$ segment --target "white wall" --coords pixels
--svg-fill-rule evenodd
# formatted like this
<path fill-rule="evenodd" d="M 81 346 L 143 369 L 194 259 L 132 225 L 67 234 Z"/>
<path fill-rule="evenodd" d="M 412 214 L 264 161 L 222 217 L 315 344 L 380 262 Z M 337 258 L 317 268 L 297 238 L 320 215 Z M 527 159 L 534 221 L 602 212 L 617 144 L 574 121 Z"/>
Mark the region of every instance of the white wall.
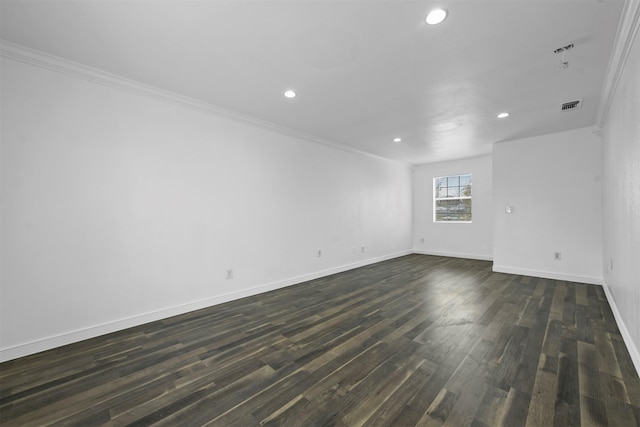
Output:
<path fill-rule="evenodd" d="M 494 145 L 493 170 L 494 194 L 494 271 L 597 284 L 602 284 L 601 249 L 601 139 L 588 128 L 579 129 L 501 143 Z M 553 252 L 561 252 L 561 261 L 554 260 Z M 513 214 L 505 213 L 505 206 L 513 206 Z"/>
<path fill-rule="evenodd" d="M 423 165 L 415 168 L 413 175 L 414 202 L 413 227 L 413 248 L 415 252 L 436 255 L 488 260 L 492 260 L 492 223 L 493 219 L 492 200 L 492 156 L 482 156 L 471 158 Z M 472 223 L 433 223 L 433 177 L 455 175 L 465 173 L 472 173 Z"/>
<path fill-rule="evenodd" d="M 243 121 L 223 117 L 175 103 L 142 96 L 3 57 L 2 66 L 2 261 L 0 345 L 3 360 L 141 323 L 403 254 L 411 250 L 411 172 L 408 166 L 312 142 Z M 226 281 L 226 269 L 234 269 L 235 277 Z"/>
<path fill-rule="evenodd" d="M 603 128 L 603 235 L 604 245 L 602 262 L 605 272 L 605 285 L 610 302 L 617 313 L 617 320 L 637 369 L 640 373 L 640 164 L 640 77 L 640 41 L 637 34 L 627 58 Z"/>

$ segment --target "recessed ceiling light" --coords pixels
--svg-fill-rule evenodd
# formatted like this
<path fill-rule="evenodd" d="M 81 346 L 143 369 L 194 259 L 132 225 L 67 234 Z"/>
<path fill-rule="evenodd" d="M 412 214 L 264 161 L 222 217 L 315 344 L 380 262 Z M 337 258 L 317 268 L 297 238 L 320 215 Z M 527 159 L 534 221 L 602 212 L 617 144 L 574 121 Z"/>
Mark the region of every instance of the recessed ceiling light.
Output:
<path fill-rule="evenodd" d="M 505 112 L 498 114 L 497 117 L 498 118 L 500 119 L 508 117 L 510 114 L 508 112 Z"/>
<path fill-rule="evenodd" d="M 288 98 L 292 98 L 296 97 L 296 92 L 295 92 L 292 90 L 288 90 L 284 92 L 284 96 Z"/>
<path fill-rule="evenodd" d="M 402 140 L 401 138 L 397 137 L 393 139 L 393 142 L 401 142 Z"/>
<path fill-rule="evenodd" d="M 447 16 L 448 12 L 444 9 L 435 9 L 431 11 L 430 11 L 425 20 L 427 24 L 432 25 L 436 25 L 444 21 Z"/>

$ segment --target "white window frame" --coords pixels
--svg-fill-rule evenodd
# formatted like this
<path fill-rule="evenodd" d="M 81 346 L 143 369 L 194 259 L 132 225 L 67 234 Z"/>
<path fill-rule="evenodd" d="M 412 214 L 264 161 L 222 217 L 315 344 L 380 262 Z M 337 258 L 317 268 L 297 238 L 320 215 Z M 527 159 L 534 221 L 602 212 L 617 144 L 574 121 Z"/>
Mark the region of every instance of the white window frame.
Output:
<path fill-rule="evenodd" d="M 468 172 L 469 173 L 463 173 L 433 177 L 433 200 L 432 204 L 433 214 L 433 222 L 438 224 L 453 223 L 462 223 L 467 224 L 473 222 L 473 208 L 471 211 L 471 220 L 467 221 L 460 221 L 438 220 L 436 214 L 437 202 L 441 200 L 473 200 L 473 180 L 472 173 Z M 437 180 L 444 178 L 455 177 L 459 178 L 463 176 L 469 176 L 470 180 L 471 192 L 471 196 L 464 196 L 439 198 L 438 196 L 436 185 Z M 473 204 L 471 201 L 471 207 Z"/>

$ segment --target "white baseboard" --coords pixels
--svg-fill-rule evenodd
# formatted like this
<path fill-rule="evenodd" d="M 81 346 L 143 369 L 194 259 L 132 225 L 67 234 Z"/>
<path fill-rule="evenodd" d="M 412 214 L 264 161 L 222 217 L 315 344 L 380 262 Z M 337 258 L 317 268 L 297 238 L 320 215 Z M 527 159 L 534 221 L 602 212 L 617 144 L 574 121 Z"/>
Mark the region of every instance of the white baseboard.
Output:
<path fill-rule="evenodd" d="M 637 373 L 640 377 L 640 353 L 637 347 L 633 341 L 624 321 L 618 309 L 614 299 L 605 281 L 602 286 L 610 306 L 624 342 L 628 350 Z"/>
<path fill-rule="evenodd" d="M 598 285 L 603 285 L 604 283 L 603 278 L 599 277 L 581 276 L 552 272 L 515 268 L 512 267 L 498 266 L 494 264 L 493 271 L 503 273 L 535 277 L 574 282 Z"/>
<path fill-rule="evenodd" d="M 159 310 L 101 324 L 58 335 L 45 338 L 3 349 L 0 349 L 0 363 L 91 338 L 92 338 L 185 313 L 242 298 L 301 283 L 353 269 L 391 259 L 411 254 L 412 250 L 401 252 L 360 261 L 283 280 L 269 283 L 250 288 L 205 299 L 166 308 Z"/>
<path fill-rule="evenodd" d="M 494 260 L 492 255 L 483 255 L 466 253 L 450 252 L 437 251 L 433 251 L 414 249 L 413 253 L 425 255 L 439 256 L 446 257 L 451 257 L 468 259 L 472 259 L 490 261 Z"/>

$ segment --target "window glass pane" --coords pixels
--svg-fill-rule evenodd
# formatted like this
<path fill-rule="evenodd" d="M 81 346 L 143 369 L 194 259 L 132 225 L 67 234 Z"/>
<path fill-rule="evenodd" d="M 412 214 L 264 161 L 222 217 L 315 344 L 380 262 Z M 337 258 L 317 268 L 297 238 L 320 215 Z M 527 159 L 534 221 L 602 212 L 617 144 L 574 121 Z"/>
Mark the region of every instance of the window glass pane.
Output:
<path fill-rule="evenodd" d="M 460 191 L 460 196 L 467 197 L 471 197 L 472 195 L 472 188 L 470 184 L 463 186 L 461 186 Z"/>
<path fill-rule="evenodd" d="M 453 176 L 447 178 L 447 186 L 450 187 L 455 187 L 459 186 L 459 176 Z"/>
<path fill-rule="evenodd" d="M 442 187 L 444 188 L 437 189 L 436 196 L 438 198 L 446 198 L 447 196 L 447 187 Z"/>
<path fill-rule="evenodd" d="M 472 213 L 471 206 L 472 208 L 471 200 L 469 199 L 465 199 L 460 201 L 461 202 L 458 206 L 458 211 L 459 221 L 471 221 L 472 219 Z"/>
<path fill-rule="evenodd" d="M 448 187 L 447 196 L 448 197 L 458 197 L 460 196 L 459 187 Z"/>
<path fill-rule="evenodd" d="M 435 183 L 436 188 L 446 187 L 447 185 L 447 179 L 446 177 L 444 178 L 436 178 Z"/>
<path fill-rule="evenodd" d="M 436 202 L 436 221 L 450 221 L 450 218 L 453 213 L 450 209 L 449 200 L 440 200 Z"/>
<path fill-rule="evenodd" d="M 471 183 L 471 175 L 467 175 L 461 175 L 460 178 L 460 185 L 461 187 L 472 184 Z"/>
<path fill-rule="evenodd" d="M 464 200 L 457 199 L 453 200 L 442 200 L 436 201 L 436 221 L 472 221 L 471 210 L 471 200 L 466 199 Z"/>

